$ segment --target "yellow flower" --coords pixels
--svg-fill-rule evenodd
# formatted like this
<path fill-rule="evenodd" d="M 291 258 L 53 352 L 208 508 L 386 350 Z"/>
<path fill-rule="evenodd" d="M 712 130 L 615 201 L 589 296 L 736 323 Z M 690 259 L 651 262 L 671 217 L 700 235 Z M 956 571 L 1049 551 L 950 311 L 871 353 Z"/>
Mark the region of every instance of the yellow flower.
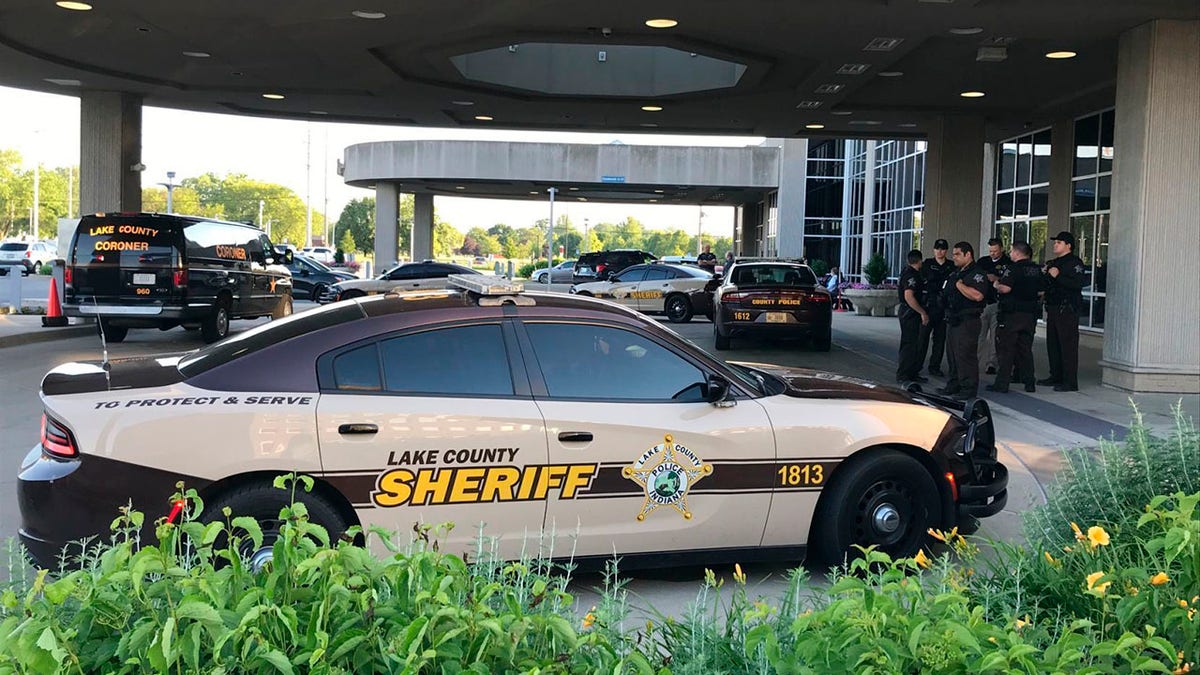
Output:
<path fill-rule="evenodd" d="M 584 630 L 588 629 L 595 623 L 596 617 L 594 613 L 596 607 L 592 606 L 588 613 L 584 616 L 582 623 L 582 627 Z"/>
<path fill-rule="evenodd" d="M 1186 600 L 1180 599 L 1178 603 L 1181 608 L 1188 608 L 1188 604 Z"/>
<path fill-rule="evenodd" d="M 1051 566 L 1058 567 L 1061 563 L 1056 559 L 1047 551 L 1043 553 L 1046 560 Z"/>
<path fill-rule="evenodd" d="M 925 555 L 923 550 L 919 550 L 917 554 L 913 558 L 914 562 L 915 562 L 921 567 L 927 569 L 930 567 L 930 561 Z"/>
<path fill-rule="evenodd" d="M 1107 532 L 1101 526 L 1091 526 L 1087 532 L 1087 538 L 1092 549 L 1102 546 L 1110 545 L 1110 538 Z"/>
<path fill-rule="evenodd" d="M 1095 583 L 1105 576 L 1104 572 L 1101 571 L 1090 574 L 1086 577 L 1088 591 L 1101 595 L 1105 594 L 1111 582 L 1106 582 L 1099 584 Z"/>
<path fill-rule="evenodd" d="M 1031 625 L 1030 616 L 1028 614 L 1022 619 L 1019 618 L 1015 620 L 1014 625 L 1015 629 L 1019 631 L 1025 627 Z"/>
<path fill-rule="evenodd" d="M 1169 576 L 1164 572 L 1160 572 L 1150 578 L 1150 584 L 1154 586 L 1160 586 L 1169 583 L 1171 580 Z"/>
<path fill-rule="evenodd" d="M 938 541 L 944 543 L 946 540 L 940 531 L 931 528 L 927 530 L 927 534 Z"/>
<path fill-rule="evenodd" d="M 1085 536 L 1079 527 L 1075 522 L 1071 522 L 1070 525 L 1074 533 L 1075 539 L 1078 541 L 1085 541 Z"/>
<path fill-rule="evenodd" d="M 1196 608 L 1188 608 L 1187 616 L 1189 621 L 1194 620 L 1197 612 Z"/>
<path fill-rule="evenodd" d="M 1137 587 L 1131 586 L 1129 588 L 1129 593 L 1131 596 L 1135 596 L 1139 595 L 1139 590 Z"/>
<path fill-rule="evenodd" d="M 743 571 L 739 564 L 735 564 L 734 574 L 733 577 L 736 583 L 740 585 L 745 585 L 746 581 L 746 576 Z"/>
<path fill-rule="evenodd" d="M 994 644 L 998 644 L 998 642 L 994 636 L 988 636 L 988 641 Z"/>
<path fill-rule="evenodd" d="M 1073 549 L 1069 546 L 1064 546 L 1063 549 L 1064 552 L 1069 553 L 1073 552 Z"/>

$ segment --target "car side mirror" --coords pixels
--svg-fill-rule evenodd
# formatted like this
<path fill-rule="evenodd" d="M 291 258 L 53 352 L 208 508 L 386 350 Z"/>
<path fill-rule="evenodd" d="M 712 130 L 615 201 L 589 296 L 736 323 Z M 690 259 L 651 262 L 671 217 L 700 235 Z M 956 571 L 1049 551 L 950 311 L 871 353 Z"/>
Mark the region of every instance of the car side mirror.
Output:
<path fill-rule="evenodd" d="M 310 270 L 306 268 L 302 268 L 300 272 L 301 276 L 310 276 L 311 274 Z"/>
<path fill-rule="evenodd" d="M 718 407 L 732 407 L 736 402 L 729 398 L 730 382 L 722 376 L 714 374 L 709 376 L 706 382 L 707 390 L 706 400 L 710 403 Z"/>

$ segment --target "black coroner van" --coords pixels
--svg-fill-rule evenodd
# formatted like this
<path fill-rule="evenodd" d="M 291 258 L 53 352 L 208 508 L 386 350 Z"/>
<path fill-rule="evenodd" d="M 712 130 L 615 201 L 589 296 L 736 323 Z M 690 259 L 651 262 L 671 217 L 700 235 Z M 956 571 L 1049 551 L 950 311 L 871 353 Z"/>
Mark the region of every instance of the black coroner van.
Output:
<path fill-rule="evenodd" d="M 265 232 L 251 225 L 189 216 L 158 214 L 95 214 L 82 217 L 74 235 L 66 258 L 64 315 L 97 318 L 107 340 L 120 343 L 130 328 L 200 328 L 205 342 L 214 342 L 227 336 L 231 319 L 286 316 L 292 313 L 292 281 L 285 264 L 291 259 L 291 252 L 274 248 Z"/>

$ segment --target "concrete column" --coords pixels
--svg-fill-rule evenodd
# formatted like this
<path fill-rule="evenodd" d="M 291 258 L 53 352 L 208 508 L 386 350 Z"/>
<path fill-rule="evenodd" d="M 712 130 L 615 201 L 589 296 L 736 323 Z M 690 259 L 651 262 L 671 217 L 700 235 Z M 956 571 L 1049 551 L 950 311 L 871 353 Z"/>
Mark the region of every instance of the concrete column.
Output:
<path fill-rule="evenodd" d="M 416 193 L 414 201 L 414 221 L 411 235 L 412 253 L 412 260 L 417 261 L 433 258 L 433 234 L 434 220 L 433 193 Z"/>
<path fill-rule="evenodd" d="M 945 116 L 930 131 L 926 156 L 925 201 L 922 241 L 931 242 L 944 237 L 952 246 L 959 241 L 969 241 L 977 250 L 990 235 L 992 223 L 984 224 L 983 199 L 993 198 L 994 185 L 985 185 L 985 151 L 984 122 L 981 117 Z"/>
<path fill-rule="evenodd" d="M 777 255 L 781 257 L 799 258 L 804 256 L 804 221 L 806 209 L 807 183 L 807 165 L 808 139 L 787 139 L 780 142 L 779 183 L 777 203 Z"/>
<path fill-rule="evenodd" d="M 376 207 L 375 224 L 375 266 L 378 271 L 382 271 L 394 266 L 398 259 L 398 218 L 399 214 L 398 185 L 394 183 L 380 182 L 376 184 L 375 203 Z"/>
<path fill-rule="evenodd" d="M 877 140 L 867 140 L 865 146 L 865 164 L 862 217 L 862 243 L 860 261 L 860 271 L 865 282 L 865 268 L 873 252 L 872 239 L 873 232 L 875 204 L 876 172 L 876 154 Z"/>
<path fill-rule="evenodd" d="M 81 134 L 80 171 L 80 213 L 111 212 L 137 212 L 141 210 L 141 171 L 130 167 L 141 166 L 142 99 L 137 95 L 119 92 L 86 91 L 81 94 L 80 117 Z"/>
<path fill-rule="evenodd" d="M 1052 236 L 1064 230 L 1070 230 L 1070 214 L 1072 206 L 1074 150 L 1074 119 L 1066 119 L 1055 122 L 1051 130 L 1050 180 L 1047 225 L 1048 236 Z M 1043 254 L 1043 260 L 1054 258 L 1051 243 L 1047 241 L 1029 241 L 1036 255 L 1040 250 Z"/>
<path fill-rule="evenodd" d="M 1194 290 L 1195 263 L 1189 264 L 1200 236 L 1200 192 L 1196 187 L 1196 176 L 1200 175 L 1200 21 L 1160 21 L 1144 24 L 1121 34 L 1118 55 L 1111 227 L 1108 264 L 1106 318 L 1102 365 L 1104 383 L 1128 390 L 1148 392 L 1200 393 L 1200 340 L 1196 333 L 1200 318 L 1200 296 Z"/>

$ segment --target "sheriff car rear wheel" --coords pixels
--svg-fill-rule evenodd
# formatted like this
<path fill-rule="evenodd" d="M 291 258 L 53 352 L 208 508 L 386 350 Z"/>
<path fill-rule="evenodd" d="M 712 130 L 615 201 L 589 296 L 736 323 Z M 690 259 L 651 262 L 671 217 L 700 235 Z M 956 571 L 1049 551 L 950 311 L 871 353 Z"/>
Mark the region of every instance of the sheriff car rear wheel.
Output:
<path fill-rule="evenodd" d="M 672 295 L 666 299 L 664 310 L 669 321 L 673 323 L 685 323 L 690 321 L 693 315 L 693 310 L 690 302 L 687 297 L 680 295 Z"/>
<path fill-rule="evenodd" d="M 872 546 L 894 557 L 911 556 L 920 549 L 929 528 L 940 522 L 939 491 L 930 474 L 917 460 L 896 450 L 882 450 L 859 456 L 845 463 L 821 498 L 815 516 L 809 547 L 813 558 L 821 564 L 835 565 L 859 553 L 853 546 Z"/>
<path fill-rule="evenodd" d="M 250 540 L 240 542 L 238 551 L 245 563 L 256 571 L 260 569 L 272 559 L 272 547 L 279 536 L 283 522 L 280 518 L 281 509 L 290 504 L 293 498 L 290 490 L 277 489 L 270 482 L 247 484 L 220 494 L 206 502 L 201 521 L 209 522 L 224 518 L 223 509 L 228 506 L 233 517 L 248 516 L 257 520 L 263 534 L 262 545 L 256 548 Z M 333 543 L 349 527 L 333 505 L 319 495 L 311 493 L 297 493 L 294 498 L 296 502 L 302 502 L 307 506 L 310 522 L 325 527 Z"/>
<path fill-rule="evenodd" d="M 714 345 L 716 350 L 728 350 L 730 347 L 730 337 L 722 335 L 714 322 Z"/>

